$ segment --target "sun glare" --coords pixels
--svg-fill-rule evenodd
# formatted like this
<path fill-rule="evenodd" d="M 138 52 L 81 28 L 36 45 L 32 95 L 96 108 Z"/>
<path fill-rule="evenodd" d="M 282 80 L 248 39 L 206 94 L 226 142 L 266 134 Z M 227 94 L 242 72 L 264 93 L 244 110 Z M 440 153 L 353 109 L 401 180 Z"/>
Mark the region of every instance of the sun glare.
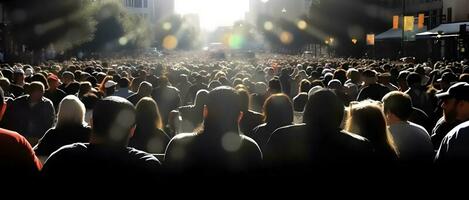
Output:
<path fill-rule="evenodd" d="M 249 0 L 175 0 L 176 13 L 181 14 L 199 14 L 201 28 L 207 30 L 213 30 L 220 26 L 231 26 L 235 21 L 244 19 L 245 15 L 249 10 Z"/>

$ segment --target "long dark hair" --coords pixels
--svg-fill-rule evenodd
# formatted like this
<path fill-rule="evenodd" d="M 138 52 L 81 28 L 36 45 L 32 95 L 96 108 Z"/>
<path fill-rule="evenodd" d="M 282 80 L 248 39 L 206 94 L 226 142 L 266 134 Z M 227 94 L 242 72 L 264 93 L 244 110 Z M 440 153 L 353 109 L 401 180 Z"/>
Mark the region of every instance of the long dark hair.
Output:
<path fill-rule="evenodd" d="M 148 97 L 144 97 L 137 103 L 136 108 L 136 128 L 137 132 L 141 132 L 152 133 L 156 128 L 161 129 L 163 128 L 162 121 L 158 106 L 157 104 L 152 98 Z"/>

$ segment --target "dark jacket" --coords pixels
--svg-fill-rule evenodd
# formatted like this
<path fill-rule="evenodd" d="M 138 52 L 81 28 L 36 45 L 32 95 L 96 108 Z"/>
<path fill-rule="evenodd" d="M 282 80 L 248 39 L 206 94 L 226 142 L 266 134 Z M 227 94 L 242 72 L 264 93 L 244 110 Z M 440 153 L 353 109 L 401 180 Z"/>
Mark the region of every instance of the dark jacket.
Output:
<path fill-rule="evenodd" d="M 34 148 L 36 155 L 41 156 L 48 156 L 61 147 L 70 144 L 81 142 L 85 143 L 89 141 L 91 133 L 91 128 L 86 126 L 80 125 L 72 125 L 68 126 L 64 126 L 59 128 L 53 128 L 49 129 L 39 141 L 37 145 Z"/>
<path fill-rule="evenodd" d="M 30 99 L 29 95 L 24 95 L 14 100 L 7 110 L 5 118 L 5 124 L 8 129 L 16 131 L 27 137 L 41 138 L 45 132 L 53 126 L 55 118 L 55 112 L 53 104 L 50 100 L 44 97 L 37 104 L 32 107 L 30 105 Z"/>

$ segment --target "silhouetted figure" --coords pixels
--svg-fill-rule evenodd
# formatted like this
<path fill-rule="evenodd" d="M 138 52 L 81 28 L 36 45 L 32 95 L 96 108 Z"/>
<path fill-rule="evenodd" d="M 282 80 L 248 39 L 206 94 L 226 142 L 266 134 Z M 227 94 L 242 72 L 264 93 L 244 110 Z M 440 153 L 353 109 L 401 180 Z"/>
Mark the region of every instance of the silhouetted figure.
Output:
<path fill-rule="evenodd" d="M 50 156 L 44 165 L 42 173 L 47 179 L 60 180 L 74 180 L 72 179 L 94 180 L 93 183 L 110 181 L 131 179 L 135 180 L 150 179 L 159 172 L 160 166 L 160 162 L 153 155 L 126 146 L 133 132 L 135 125 L 135 109 L 131 103 L 124 99 L 119 97 L 111 96 L 99 101 L 96 106 L 93 112 L 92 131 L 90 143 L 77 143 L 64 146 Z"/>
<path fill-rule="evenodd" d="M 353 164 L 353 167 L 364 166 L 373 155 L 373 150 L 369 141 L 361 136 L 343 131 L 340 128 L 344 113 L 344 106 L 341 100 L 331 90 L 321 89 L 311 94 L 305 109 L 304 120 L 305 124 L 288 126 L 277 129 L 270 138 L 266 146 L 265 155 L 267 161 L 270 168 L 285 173 L 292 173 L 296 174 L 309 173 L 315 173 L 315 167 L 332 167 L 344 164 Z"/>
<path fill-rule="evenodd" d="M 170 141 L 170 137 L 162 130 L 163 126 L 161 116 L 159 112 L 158 106 L 152 98 L 148 97 L 144 97 L 137 103 L 136 110 L 136 128 L 133 136 L 129 142 L 129 146 L 144 151 L 155 154 L 163 154 L 169 141 Z"/>
<path fill-rule="evenodd" d="M 242 117 L 241 107 L 238 95 L 234 89 L 224 86 L 214 89 L 209 93 L 206 107 L 204 111 L 204 129 L 197 133 L 187 134 L 181 134 L 174 137 L 171 141 L 166 150 L 165 159 L 165 164 L 168 169 L 176 172 L 194 174 L 214 174 L 226 172 L 241 172 L 259 167 L 262 159 L 262 154 L 256 142 L 247 136 L 240 134 L 238 126 L 239 121 Z"/>
<path fill-rule="evenodd" d="M 39 170 L 42 168 L 42 164 L 36 156 L 31 146 L 27 140 L 22 136 L 18 133 L 7 129 L 0 128 L 0 177 L 2 177 L 2 181 L 13 180 L 22 180 L 22 178 L 37 178 L 39 174 Z M 7 107 L 6 103 L 4 101 L 4 96 L 3 91 L 0 87 L 0 120 L 2 120 L 4 114 Z"/>
<path fill-rule="evenodd" d="M 70 95 L 62 100 L 59 106 L 57 122 L 55 126 L 47 131 L 34 148 L 37 155 L 47 157 L 55 151 L 59 149 L 60 147 L 78 142 L 82 142 L 84 143 L 89 142 L 91 132 L 91 128 L 87 124 L 85 121 L 85 116 L 86 110 L 84 105 L 76 96 Z"/>

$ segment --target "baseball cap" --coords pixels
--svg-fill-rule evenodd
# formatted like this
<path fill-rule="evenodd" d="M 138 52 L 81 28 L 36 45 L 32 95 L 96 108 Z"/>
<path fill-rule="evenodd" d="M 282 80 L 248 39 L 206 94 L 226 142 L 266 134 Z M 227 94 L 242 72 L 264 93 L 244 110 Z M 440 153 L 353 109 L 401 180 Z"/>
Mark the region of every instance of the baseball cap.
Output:
<path fill-rule="evenodd" d="M 118 84 L 117 83 L 111 80 L 107 81 L 105 84 L 105 88 L 109 88 L 114 86 Z"/>
<path fill-rule="evenodd" d="M 59 81 L 59 79 L 55 74 L 51 74 L 48 76 L 48 80 Z"/>
<path fill-rule="evenodd" d="M 436 96 L 440 99 L 455 98 L 455 99 L 469 101 L 469 84 L 464 82 L 458 82 L 450 87 L 448 90 L 448 91 L 437 94 Z"/>

